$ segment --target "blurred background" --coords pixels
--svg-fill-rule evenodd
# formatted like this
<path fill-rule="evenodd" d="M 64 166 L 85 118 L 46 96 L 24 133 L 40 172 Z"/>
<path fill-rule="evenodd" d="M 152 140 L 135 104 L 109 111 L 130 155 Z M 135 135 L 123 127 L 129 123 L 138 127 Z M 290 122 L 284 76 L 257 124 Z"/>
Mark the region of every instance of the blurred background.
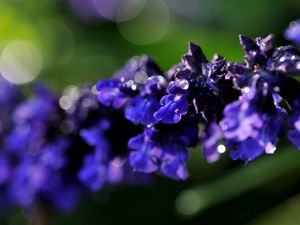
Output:
<path fill-rule="evenodd" d="M 132 56 L 146 54 L 152 56 L 164 71 L 179 62 L 181 55 L 187 52 L 188 41 L 199 43 L 210 59 L 215 52 L 225 56 L 231 61 L 242 61 L 242 52 L 238 39 L 238 33 L 254 37 L 274 33 L 277 37 L 278 45 L 287 44 L 281 35 L 290 22 L 300 17 L 300 0 L 294 0 L 181 0 L 0 0 L 0 72 L 3 77 L 13 83 L 30 88 L 32 81 L 41 80 L 45 81 L 58 92 L 67 86 L 84 82 L 94 82 L 105 77 L 109 77 Z M 189 164 L 191 175 L 187 182 L 172 181 L 158 176 L 153 184 L 145 186 L 127 186 L 110 188 L 83 200 L 76 211 L 66 214 L 52 211 L 53 225 L 98 225 L 129 224 L 133 225 L 220 224 L 251 224 L 255 225 L 272 224 L 300 224 L 300 154 L 289 144 L 283 140 L 275 155 L 262 157 L 246 166 L 239 162 L 231 162 L 225 153 L 221 161 L 211 165 L 204 162 L 200 149 L 193 149 Z M 25 211 L 17 210 L 0 216 L 0 224 L 19 225 L 28 224 Z"/>

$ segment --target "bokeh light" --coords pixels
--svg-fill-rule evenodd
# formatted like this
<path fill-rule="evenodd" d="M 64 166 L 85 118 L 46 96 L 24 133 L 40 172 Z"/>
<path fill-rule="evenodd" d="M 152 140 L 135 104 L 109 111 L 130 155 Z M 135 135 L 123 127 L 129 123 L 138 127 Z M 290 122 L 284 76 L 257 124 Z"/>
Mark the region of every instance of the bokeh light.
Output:
<path fill-rule="evenodd" d="M 202 199 L 200 199 L 198 194 L 194 191 L 192 190 L 188 190 L 181 193 L 176 200 L 175 206 L 176 206 L 177 211 L 181 214 L 186 216 L 190 216 L 196 213 L 200 208 L 202 203 Z"/>
<path fill-rule="evenodd" d="M 137 16 L 142 10 L 145 4 L 145 0 L 70 0 L 71 7 L 76 14 L 80 17 L 84 19 L 91 19 L 106 20 L 118 22 L 121 22 L 130 20 Z"/>
<path fill-rule="evenodd" d="M 12 83 L 19 84 L 23 84 L 34 80 L 40 73 L 43 67 L 43 62 L 41 53 L 37 46 L 30 42 L 26 41 L 11 41 L 7 43 L 1 55 L 0 60 L 0 72 L 4 78 Z"/>
<path fill-rule="evenodd" d="M 166 3 L 162 0 L 154 0 L 150 1 L 147 1 L 144 8 L 140 14 L 133 19 L 127 22 L 122 23 L 118 23 L 118 28 L 123 37 L 127 40 L 135 44 L 140 45 L 146 45 L 154 43 L 160 40 L 165 34 L 169 27 L 170 18 L 169 9 Z"/>

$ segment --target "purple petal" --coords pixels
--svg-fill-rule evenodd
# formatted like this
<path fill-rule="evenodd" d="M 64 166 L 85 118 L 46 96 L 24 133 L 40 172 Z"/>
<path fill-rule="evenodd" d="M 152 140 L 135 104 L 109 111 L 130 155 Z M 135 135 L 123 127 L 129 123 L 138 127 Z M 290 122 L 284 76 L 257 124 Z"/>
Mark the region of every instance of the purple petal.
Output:
<path fill-rule="evenodd" d="M 177 123 L 181 120 L 181 117 L 187 113 L 188 109 L 188 102 L 185 96 L 183 95 L 175 95 L 172 94 L 164 96 L 161 100 L 161 107 L 154 115 L 154 117 L 158 120 L 168 124 Z"/>
<path fill-rule="evenodd" d="M 106 79 L 108 80 L 103 80 L 99 81 L 96 88 L 97 88 L 98 94 L 98 98 L 101 103 L 106 106 L 112 106 L 117 109 L 122 107 L 126 102 L 128 98 L 125 94 L 120 91 L 121 81 L 117 79 Z"/>
<path fill-rule="evenodd" d="M 245 161 L 246 163 L 252 160 L 253 160 L 264 153 L 264 147 L 261 146 L 256 140 L 252 139 L 247 139 L 247 140 L 240 142 L 233 142 L 229 141 L 227 144 L 227 146 L 230 152 L 230 155 L 233 160 L 235 160 L 239 159 Z"/>
<path fill-rule="evenodd" d="M 300 151 L 300 132 L 296 130 L 293 130 L 288 132 L 288 137 L 291 142 L 296 146 L 299 151 Z"/>
<path fill-rule="evenodd" d="M 143 96 L 138 96 L 133 99 L 132 100 L 126 108 L 125 111 L 125 117 L 129 120 L 135 123 L 139 123 L 145 125 L 149 125 L 154 124 L 158 121 L 156 120 L 158 119 L 154 118 L 154 113 L 158 110 L 160 106 L 159 101 L 156 97 L 157 96 L 151 97 L 153 96 L 147 96 L 141 97 Z"/>

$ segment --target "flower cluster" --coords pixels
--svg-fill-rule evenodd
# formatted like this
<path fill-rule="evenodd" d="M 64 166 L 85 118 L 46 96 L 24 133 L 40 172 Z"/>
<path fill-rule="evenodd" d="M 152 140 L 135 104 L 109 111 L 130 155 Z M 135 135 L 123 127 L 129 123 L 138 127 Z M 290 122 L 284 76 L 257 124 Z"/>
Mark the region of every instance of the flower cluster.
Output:
<path fill-rule="evenodd" d="M 42 203 L 64 210 L 72 209 L 81 195 L 88 190 L 97 191 L 107 185 L 126 182 L 145 181 L 150 178 L 144 174 L 155 172 L 176 180 L 185 180 L 188 176 L 187 164 L 190 149 L 202 144 L 203 155 L 208 163 L 216 162 L 227 149 L 232 160 L 241 160 L 247 163 L 264 154 L 273 154 L 281 137 L 285 135 L 300 151 L 300 96 L 299 92 L 300 84 L 295 78 L 300 72 L 300 52 L 293 46 L 276 47 L 273 34 L 263 38 L 253 39 L 240 35 L 240 42 L 245 53 L 244 62 L 231 62 L 217 54 L 209 61 L 198 44 L 190 43 L 188 53 L 183 56 L 181 62 L 164 73 L 152 58 L 145 56 L 133 58 L 110 79 L 101 80 L 95 85 L 89 84 L 67 87 L 59 97 L 42 84 L 36 85 L 31 98 L 25 99 L 19 88 L 0 78 L 0 161 L 0 206 L 14 204 L 29 207 Z M 294 25 L 286 31 L 287 37 L 296 42 L 299 38 L 299 25 Z"/>
<path fill-rule="evenodd" d="M 88 190 L 98 191 L 105 184 L 113 184 L 123 182 L 129 182 L 148 179 L 147 177 L 134 173 L 130 168 L 127 159 L 128 152 L 127 143 L 130 137 L 139 133 L 140 129 L 125 119 L 120 112 L 107 108 L 100 104 L 94 89 L 92 85 L 84 85 L 80 87 L 73 86 L 66 89 L 60 99 L 43 85 L 36 85 L 33 96 L 26 100 L 22 98 L 19 89 L 1 79 L 1 86 L 4 93 L 1 97 L 1 104 L 6 104 L 10 106 L 1 113 L 1 119 L 0 186 L 0 194 L 3 206 L 10 204 L 16 204 L 28 208 L 32 208 L 39 204 L 46 204 L 64 211 L 68 211 L 74 208 L 80 197 Z M 119 137 L 118 142 L 114 141 L 114 137 Z"/>
<path fill-rule="evenodd" d="M 233 161 L 239 159 L 247 163 L 264 153 L 274 154 L 279 137 L 287 133 L 290 140 L 299 148 L 299 104 L 300 96 L 296 92 L 300 85 L 293 77 L 300 74 L 300 54 L 294 46 L 287 46 L 276 48 L 273 34 L 263 38 L 258 38 L 254 40 L 244 36 L 240 36 L 240 41 L 245 53 L 245 62 L 228 62 L 223 56 L 215 55 L 211 61 L 207 59 L 200 47 L 190 42 L 189 52 L 182 57 L 182 62 L 165 73 L 148 57 L 134 58 L 111 79 L 98 81 L 97 88 L 99 100 L 103 105 L 110 106 L 121 111 L 128 120 L 144 129 L 143 133 L 131 138 L 128 143 L 128 147 L 133 150 L 130 154 L 130 164 L 136 171 L 149 173 L 154 172 L 159 172 L 173 179 L 186 179 L 188 175 L 186 164 L 189 156 L 188 149 L 202 143 L 204 157 L 209 162 L 216 162 L 227 148 Z"/>

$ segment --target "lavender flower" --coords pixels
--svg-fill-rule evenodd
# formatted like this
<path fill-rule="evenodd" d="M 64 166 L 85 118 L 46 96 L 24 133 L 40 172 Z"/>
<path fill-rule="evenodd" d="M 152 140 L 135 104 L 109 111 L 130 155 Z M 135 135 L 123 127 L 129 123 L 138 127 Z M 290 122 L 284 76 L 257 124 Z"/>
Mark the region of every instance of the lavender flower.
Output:
<path fill-rule="evenodd" d="M 298 45 L 300 45 L 300 19 L 297 20 L 292 22 L 291 22 L 288 28 L 286 29 L 284 34 L 285 38 L 296 43 Z"/>
<path fill-rule="evenodd" d="M 291 115 L 289 119 L 289 124 L 291 129 L 288 132 L 288 137 L 291 142 L 296 146 L 299 151 L 300 149 L 300 138 L 299 140 L 300 134 L 300 101 L 298 100 L 296 100 L 293 104 L 294 112 L 295 110 L 294 114 Z"/>
<path fill-rule="evenodd" d="M 0 187 L 6 184 L 6 183 L 9 179 L 11 174 L 11 167 L 10 162 L 8 158 L 5 154 L 1 153 L 0 158 Z"/>
<path fill-rule="evenodd" d="M 249 38 L 244 36 L 240 36 L 240 41 L 243 48 L 245 52 L 245 59 L 248 69 L 252 70 L 257 68 L 261 70 L 262 69 L 275 73 L 283 73 L 289 75 L 299 74 L 300 69 L 296 66 L 300 63 L 299 53 L 295 47 L 291 46 L 285 46 L 277 48 L 276 49 L 274 37 L 273 35 L 270 35 L 265 38 L 258 38 L 254 41 Z M 231 66 L 234 67 L 234 64 Z"/>
<path fill-rule="evenodd" d="M 99 92 L 99 100 L 103 105 L 108 106 L 112 105 L 113 107 L 117 109 L 122 107 L 127 101 L 129 97 L 128 95 L 127 97 L 127 93 L 122 92 L 122 83 L 121 81 L 117 79 L 112 79 L 114 80 L 104 80 L 98 83 L 97 88 Z"/>
<path fill-rule="evenodd" d="M 164 78 L 160 76 L 162 73 L 154 61 L 150 57 L 145 57 L 133 58 L 126 64 L 124 68 L 118 71 L 111 80 L 103 80 L 98 82 L 97 87 L 99 101 L 106 106 L 112 105 L 116 110 L 125 106 L 126 117 L 134 123 L 151 124 L 156 122 L 152 114 L 157 110 L 159 106 L 160 92 L 166 82 Z"/>
<path fill-rule="evenodd" d="M 93 191 L 97 191 L 105 185 L 114 183 L 127 182 L 135 179 L 137 180 L 141 177 L 128 169 L 127 157 L 129 153 L 126 144 L 130 137 L 138 133 L 139 128 L 127 121 L 121 113 L 113 107 L 107 107 L 107 104 L 101 104 L 97 98 L 97 93 L 92 85 L 86 85 L 81 87 L 71 87 L 63 92 L 65 93 L 61 98 L 61 104 L 65 109 L 68 115 L 69 125 L 73 129 L 71 130 L 72 136 L 77 139 L 77 145 L 82 146 L 82 149 L 75 149 L 79 151 L 77 156 L 80 160 L 78 164 L 78 178 L 84 185 Z M 102 82 L 104 88 L 105 84 L 109 84 L 109 82 Z M 113 139 L 118 137 L 118 143 Z M 74 157 L 74 153 L 70 152 Z"/>
<path fill-rule="evenodd" d="M 9 194 L 8 185 L 12 177 L 13 171 L 12 156 L 7 152 L 7 148 L 5 145 L 5 141 L 6 137 L 13 127 L 13 120 L 11 116 L 15 108 L 22 99 L 22 95 L 18 87 L 10 83 L 0 76 L 0 105 L 1 109 L 0 114 L 0 197 L 1 199 L 0 208 L 6 208 L 12 204 Z"/>
<path fill-rule="evenodd" d="M 289 131 L 288 136 L 289 140 L 296 146 L 299 151 L 300 149 L 300 137 L 299 122 L 299 118 L 298 120 L 294 122 L 294 128 L 296 129 Z"/>
<path fill-rule="evenodd" d="M 234 159 L 240 159 L 247 162 L 256 158 L 265 152 L 272 155 L 276 149 L 276 145 L 278 140 L 278 136 L 283 132 L 284 128 L 285 116 L 274 107 L 272 111 L 272 106 L 270 103 L 270 108 L 266 108 L 266 111 L 260 110 L 263 106 L 259 95 L 255 89 L 249 89 L 249 92 L 243 94 L 241 99 L 226 106 L 224 113 L 224 118 L 220 123 L 224 136 L 227 141 L 231 156 Z"/>
<path fill-rule="evenodd" d="M 221 153 L 219 149 L 221 145 L 221 141 L 223 138 L 223 134 L 221 129 L 217 124 L 212 122 L 211 124 L 207 125 L 201 136 L 201 137 L 203 144 L 203 152 L 204 158 L 208 161 L 206 162 L 212 163 L 218 161 L 222 152 Z"/>
<path fill-rule="evenodd" d="M 125 105 L 123 105 L 125 117 L 132 122 L 138 124 L 145 126 L 144 133 L 130 139 L 128 146 L 135 151 L 130 154 L 130 163 L 136 171 L 148 173 L 159 171 L 165 175 L 177 179 L 184 179 L 187 177 L 186 162 L 188 158 L 188 153 L 187 148 L 195 145 L 195 141 L 191 142 L 190 139 L 198 139 L 197 127 L 196 123 L 192 135 L 183 131 L 189 126 L 184 123 L 174 127 L 181 127 L 171 131 L 164 130 L 164 126 L 159 123 L 160 119 L 164 122 L 172 119 L 172 114 L 179 110 L 178 118 L 180 113 L 187 112 L 188 104 L 187 99 L 184 106 L 180 105 L 184 102 L 185 97 L 181 98 L 174 95 L 164 96 L 166 94 L 169 78 L 161 72 L 156 64 L 149 58 L 142 57 L 137 59 L 132 60 L 120 71 L 114 77 L 119 77 L 118 82 L 122 84 L 117 90 L 123 94 L 127 95 L 128 99 Z M 98 85 L 99 96 L 101 94 L 107 81 L 100 81 Z M 168 104 L 169 99 L 179 100 L 176 104 Z M 121 99 L 119 94 L 112 99 Z M 170 111 L 170 119 L 168 119 L 167 111 Z M 105 103 L 101 97 L 99 97 L 100 102 Z M 163 107 L 165 102 L 167 105 Z"/>
<path fill-rule="evenodd" d="M 49 139 L 55 138 L 56 134 L 59 129 L 59 123 L 62 117 L 57 100 L 51 92 L 43 86 L 36 86 L 36 96 L 30 99 L 19 104 L 16 108 L 13 114 L 13 119 L 15 126 L 11 133 L 8 136 L 6 140 L 6 144 L 10 150 L 23 154 L 22 152 L 32 153 L 36 153 L 42 148 L 45 143 Z"/>
<path fill-rule="evenodd" d="M 241 160 L 247 163 L 264 154 L 274 154 L 279 138 L 286 133 L 291 142 L 300 150 L 300 105 L 299 82 L 294 78 L 300 74 L 300 52 L 292 46 L 276 47 L 273 34 L 264 38 L 253 39 L 240 35 L 240 41 L 245 53 L 244 62 L 229 62 L 223 57 L 216 54 L 210 62 L 198 45 L 190 43 L 189 52 L 182 57 L 182 61 L 164 74 L 152 59 L 146 56 L 133 58 L 110 79 L 101 80 L 95 85 L 72 86 L 66 89 L 60 99 L 44 86 L 37 85 L 33 96 L 23 102 L 18 88 L 1 79 L 0 107 L 5 108 L 0 114 L 0 196 L 5 196 L 6 201 L 26 207 L 42 202 L 62 210 L 71 210 L 85 191 L 98 191 L 107 185 L 144 180 L 141 174 L 158 173 L 176 180 L 184 180 L 188 178 L 187 162 L 189 158 L 189 150 L 202 142 L 204 158 L 210 163 L 217 162 L 227 147 L 230 157 L 234 160 Z"/>
<path fill-rule="evenodd" d="M 145 129 L 144 133 L 130 139 L 128 143 L 129 148 L 135 150 L 130 155 L 130 161 L 133 168 L 140 172 L 149 173 L 159 171 L 166 176 L 174 179 L 183 180 L 188 177 L 188 172 L 186 166 L 186 162 L 189 158 L 188 147 L 194 147 L 198 142 L 198 129 L 197 124 L 190 121 L 185 121 L 180 124 L 169 126 L 163 125 Z"/>
<path fill-rule="evenodd" d="M 32 207 L 39 202 L 44 202 L 51 206 L 54 206 L 62 210 L 69 210 L 74 207 L 75 201 L 70 202 L 67 208 L 65 201 L 63 206 L 56 202 L 57 198 L 54 194 L 61 194 L 49 188 L 53 186 L 56 189 L 64 189 L 65 186 L 76 186 L 79 191 L 80 187 L 74 178 L 75 176 L 69 170 L 70 162 L 67 154 L 71 144 L 71 140 L 60 124 L 64 124 L 65 116 L 60 108 L 56 97 L 49 89 L 44 86 L 38 85 L 35 90 L 35 95 L 27 100 L 18 104 L 13 113 L 13 122 L 11 126 L 11 131 L 7 133 L 3 143 L 3 155 L 5 156 L 6 166 L 9 170 L 9 179 L 6 179 L 3 190 L 7 193 L 11 202 L 26 207 Z M 80 196 L 79 194 L 76 199 Z"/>
<path fill-rule="evenodd" d="M 0 73 L 0 105 L 1 109 L 0 114 L 0 133 L 1 137 L 3 135 L 11 129 L 12 118 L 11 115 L 13 111 L 17 104 L 21 101 L 22 97 L 21 93 L 18 87 L 10 83 L 3 78 Z"/>
<path fill-rule="evenodd" d="M 156 75 L 149 77 L 145 83 L 139 87 L 140 91 L 140 95 L 133 98 L 129 103 L 125 109 L 125 117 L 129 120 L 135 123 L 139 123 L 145 125 L 150 125 L 157 124 L 158 120 L 155 116 L 156 111 L 160 108 L 160 103 L 159 99 L 160 99 L 162 94 L 165 90 L 165 86 L 167 82 L 163 76 Z"/>
<path fill-rule="evenodd" d="M 215 55 L 212 61 L 208 61 L 200 47 L 190 42 L 189 52 L 182 59 L 182 63 L 170 70 L 167 75 L 171 80 L 167 89 L 167 95 L 163 96 L 160 109 L 154 114 L 155 118 L 163 123 L 170 124 L 180 124 L 182 119 L 191 117 L 197 126 L 201 125 L 204 127 L 202 135 L 198 137 L 198 130 L 194 129 L 194 133 L 190 135 L 202 140 L 204 149 L 204 156 L 208 162 L 214 162 L 218 160 L 220 154 L 217 150 L 223 136 L 221 129 L 217 125 L 221 118 L 223 109 L 228 101 L 232 101 L 237 98 L 238 94 L 237 90 L 232 90 L 232 81 L 225 76 L 227 72 L 226 65 L 226 59 L 220 56 Z"/>
<path fill-rule="evenodd" d="M 170 124 L 179 122 L 180 121 L 182 116 L 186 114 L 188 110 L 188 102 L 185 96 L 184 95 L 176 94 L 178 95 L 172 94 L 170 94 L 163 97 L 160 102 L 161 104 L 161 108 L 156 112 L 155 112 L 154 116 L 157 120 L 167 124 L 170 123 Z"/>
<path fill-rule="evenodd" d="M 99 190 L 107 181 L 108 166 L 110 155 L 110 144 L 106 138 L 105 133 L 109 129 L 111 125 L 108 120 L 101 120 L 96 126 L 89 129 L 83 130 L 81 131 L 81 135 L 84 140 L 91 146 L 95 147 L 95 151 L 85 156 L 84 162 L 83 166 L 79 172 L 79 176 L 80 180 L 84 182 L 90 188 L 95 191 Z"/>
<path fill-rule="evenodd" d="M 270 35 L 265 38 L 257 38 L 255 43 L 251 38 L 241 36 L 240 40 L 246 54 L 245 59 L 245 63 L 230 63 L 228 66 L 228 76 L 232 78 L 236 89 L 241 90 L 241 95 L 239 100 L 229 104 L 225 107 L 224 116 L 220 123 L 225 138 L 232 158 L 243 160 L 247 162 L 256 158 L 265 152 L 270 154 L 274 153 L 280 135 L 283 134 L 286 128 L 288 115 L 286 111 L 280 104 L 286 102 L 291 105 L 295 100 L 300 98 L 298 94 L 293 94 L 291 90 L 299 89 L 299 83 L 290 77 L 300 72 L 296 65 L 299 60 L 299 52 L 294 48 L 290 46 L 276 48 L 274 42 L 274 36 Z"/>

